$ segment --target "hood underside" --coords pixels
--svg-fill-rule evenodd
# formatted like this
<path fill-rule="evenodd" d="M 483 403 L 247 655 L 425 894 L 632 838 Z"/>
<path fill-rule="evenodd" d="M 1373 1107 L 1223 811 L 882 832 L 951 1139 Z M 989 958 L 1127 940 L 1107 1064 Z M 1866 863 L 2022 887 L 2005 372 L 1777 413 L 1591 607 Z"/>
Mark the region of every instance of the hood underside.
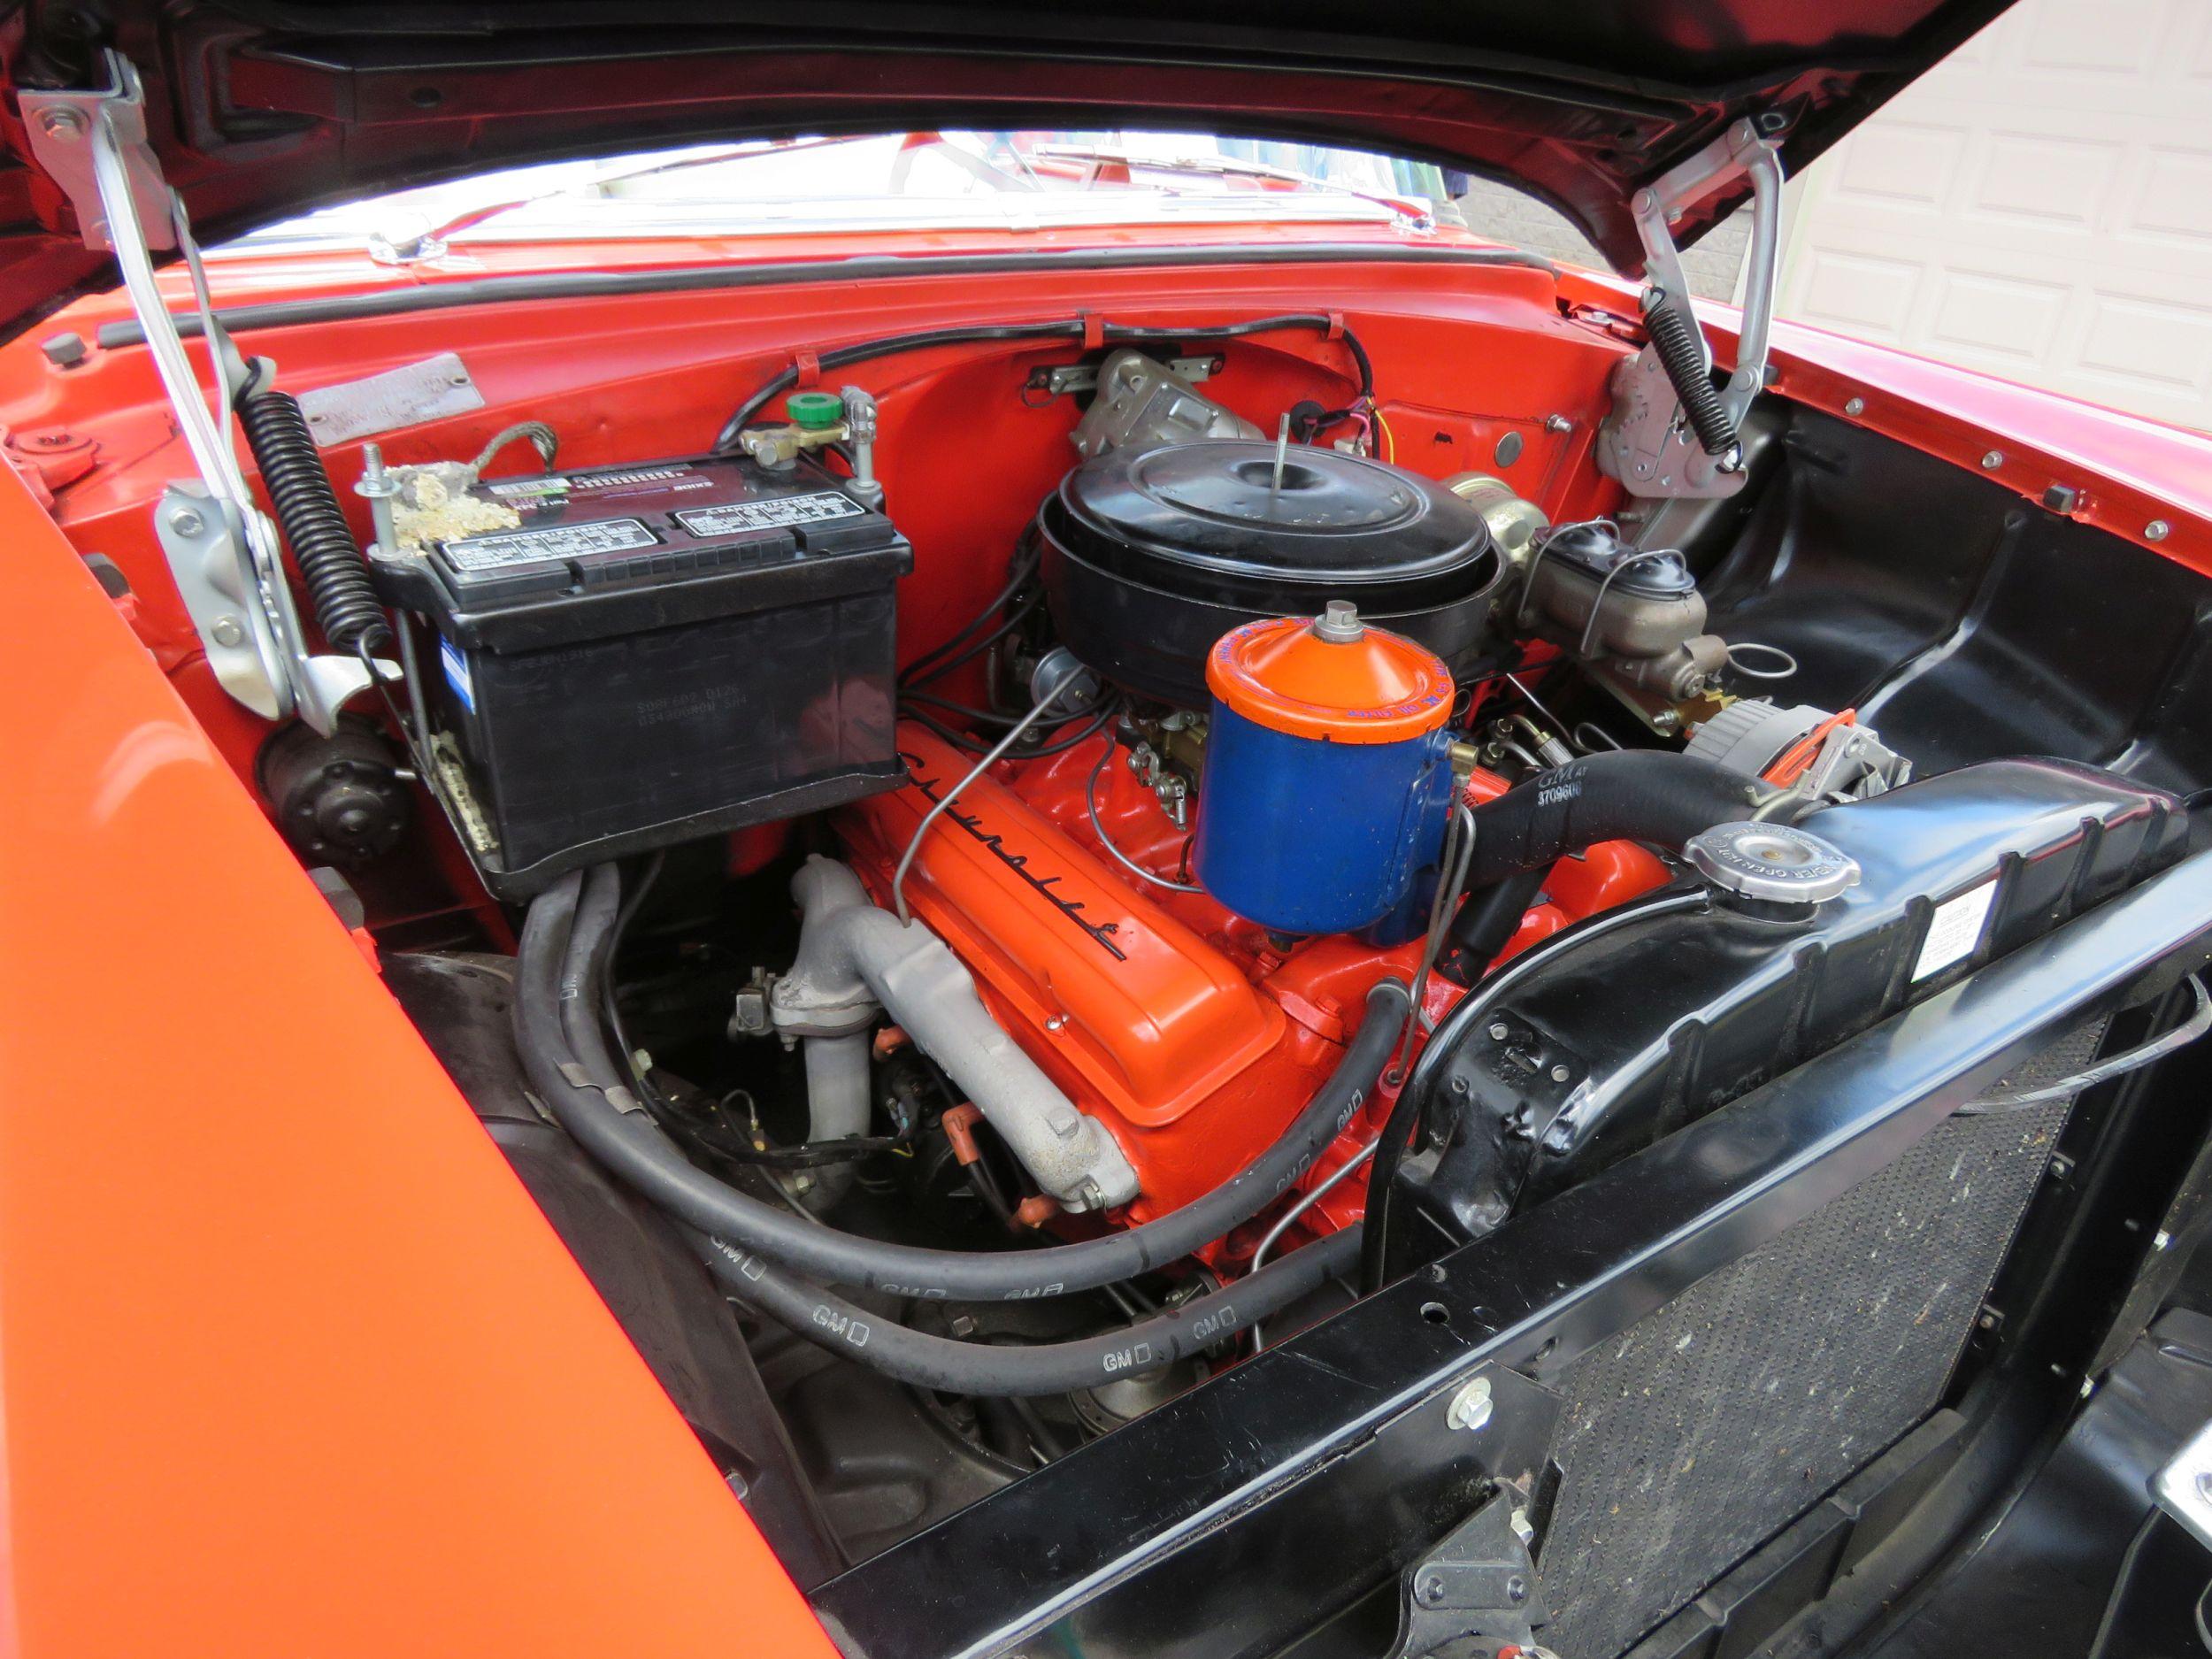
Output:
<path fill-rule="evenodd" d="M 1785 165 L 1795 172 L 2010 4 L 1989 0 L 1405 0 L 1387 12 L 1298 0 L 1257 8 L 1145 0 L 988 0 L 965 4 L 731 5 L 690 0 L 259 4 L 253 0 L 41 0 L 0 24 L 0 55 L 13 91 L 99 85 L 102 48 L 120 50 L 144 80 L 150 144 L 204 235 L 219 238 L 319 204 L 504 165 L 679 141 L 913 127 L 1194 128 L 1338 143 L 1438 162 L 1520 187 L 1563 211 L 1623 271 L 1641 266 L 1629 197 L 1743 116 L 1783 138 Z M 12 97 L 7 119 L 12 165 L 0 174 L 0 326 L 12 332 L 81 290 L 111 281 L 109 257 L 83 248 L 68 200 L 34 161 Z M 1674 228 L 1686 246 L 1737 204 L 1740 184 L 1694 204 Z"/>

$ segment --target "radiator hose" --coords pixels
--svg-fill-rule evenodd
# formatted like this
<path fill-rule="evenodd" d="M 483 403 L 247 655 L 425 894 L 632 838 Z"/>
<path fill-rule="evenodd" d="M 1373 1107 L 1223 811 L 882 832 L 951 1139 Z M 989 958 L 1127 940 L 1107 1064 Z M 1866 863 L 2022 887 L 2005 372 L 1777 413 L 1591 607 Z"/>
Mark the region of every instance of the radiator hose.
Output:
<path fill-rule="evenodd" d="M 350 655 L 390 650 L 394 642 L 388 621 L 372 586 L 365 559 L 341 509 L 333 484 L 297 399 L 268 385 L 272 365 L 259 358 L 253 366 L 254 378 L 239 401 L 237 414 L 322 632 L 334 649 Z"/>
<path fill-rule="evenodd" d="M 1653 843 L 1678 852 L 1692 837 L 1715 824 L 1747 818 L 1778 800 L 1774 787 L 1700 757 L 1656 749 L 1608 751 L 1535 774 L 1473 810 L 1477 838 L 1466 884 L 1469 896 L 1454 917 L 1443 971 L 1460 984 L 1479 980 L 1517 931 L 1527 907 L 1536 902 L 1546 873 L 1559 860 L 1603 841 L 1623 839 Z M 1784 822 L 1816 803 L 1790 803 Z"/>
<path fill-rule="evenodd" d="M 1773 787 L 1712 761 L 1670 750 L 1618 750 L 1586 757 L 1536 774 L 1473 810 L 1478 834 L 1466 886 L 1476 892 L 1517 872 L 1548 868 L 1560 858 L 1602 841 L 1623 839 L 1650 842 L 1678 851 L 1695 834 L 1717 823 L 1747 818 L 1776 797 Z"/>
<path fill-rule="evenodd" d="M 1094 1386 L 1195 1354 L 1280 1310 L 1352 1267 L 1358 1258 L 1361 1234 L 1356 1227 L 1302 1248 L 1234 1284 L 1132 1325 L 1072 1340 L 1012 1346 L 972 1343 L 918 1332 L 792 1276 L 719 1237 L 686 1225 L 681 1230 L 703 1263 L 735 1298 L 836 1354 L 918 1386 L 995 1396 L 1054 1394 Z M 534 1084 L 558 1118 L 565 1097 L 596 1091 L 612 1099 L 627 1098 L 595 1011 L 611 930 L 601 927 L 601 910 L 619 898 L 611 868 L 603 868 L 580 903 L 573 875 L 531 908 L 516 1006 L 517 1032 Z M 524 1019 L 523 1004 L 534 1002 L 541 1016 L 549 995 L 555 1001 L 560 1046 L 549 1048 L 541 1019 Z M 549 956 L 561 963 L 552 985 L 546 982 L 543 964 Z"/>
<path fill-rule="evenodd" d="M 1069 1294 L 1131 1279 L 1171 1264 L 1248 1219 L 1288 1187 L 1361 1107 L 1398 1038 L 1409 1005 L 1407 987 L 1396 979 L 1379 982 L 1369 994 L 1366 1016 L 1333 1073 L 1280 1139 L 1238 1176 L 1185 1207 L 1150 1223 L 1078 1243 L 1001 1253 L 949 1251 L 873 1240 L 839 1231 L 742 1194 L 693 1164 L 661 1131 L 611 1071 L 599 1078 L 570 1075 L 561 1062 L 572 1048 L 564 1023 L 564 1008 L 580 1007 L 582 1018 L 595 1018 L 595 977 L 600 972 L 619 902 L 619 880 L 611 865 L 591 874 L 588 895 L 580 874 L 565 876 L 532 904 L 523 932 L 514 1013 L 518 1048 L 535 1089 L 555 1118 L 603 1166 L 691 1227 L 812 1279 L 925 1297 L 990 1302 Z"/>

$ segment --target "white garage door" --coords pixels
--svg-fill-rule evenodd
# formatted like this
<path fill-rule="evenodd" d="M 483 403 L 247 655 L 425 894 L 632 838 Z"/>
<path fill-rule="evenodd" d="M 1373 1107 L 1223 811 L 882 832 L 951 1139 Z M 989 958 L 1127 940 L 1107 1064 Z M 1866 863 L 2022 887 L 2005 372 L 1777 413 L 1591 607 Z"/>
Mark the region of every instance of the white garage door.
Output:
<path fill-rule="evenodd" d="M 1809 169 L 1795 196 L 1780 304 L 1782 315 L 2184 426 L 2212 429 L 2212 4 L 2206 0 L 2019 0 L 2021 4 Z"/>

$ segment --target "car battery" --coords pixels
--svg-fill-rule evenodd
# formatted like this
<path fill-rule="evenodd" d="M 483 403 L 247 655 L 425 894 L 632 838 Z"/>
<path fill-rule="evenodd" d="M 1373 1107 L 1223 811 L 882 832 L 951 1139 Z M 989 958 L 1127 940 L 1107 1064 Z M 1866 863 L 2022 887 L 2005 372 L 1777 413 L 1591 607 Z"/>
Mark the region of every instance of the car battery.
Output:
<path fill-rule="evenodd" d="M 895 743 L 895 583 L 911 567 L 911 549 L 884 515 L 864 507 L 810 459 L 771 472 L 748 457 L 712 456 L 475 484 L 472 495 L 514 510 L 516 526 L 432 541 L 419 553 L 377 553 L 372 564 L 381 596 L 428 627 L 408 627 L 414 685 L 427 707 L 435 791 L 491 892 L 505 900 L 526 899 L 564 871 L 839 804 L 895 786 L 902 772 Z"/>

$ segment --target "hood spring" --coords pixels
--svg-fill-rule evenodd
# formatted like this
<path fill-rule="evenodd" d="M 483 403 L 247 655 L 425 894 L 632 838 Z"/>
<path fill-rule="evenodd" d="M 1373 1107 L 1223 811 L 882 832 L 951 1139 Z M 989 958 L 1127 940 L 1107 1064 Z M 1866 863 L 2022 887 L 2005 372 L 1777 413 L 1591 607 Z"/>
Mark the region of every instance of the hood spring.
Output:
<path fill-rule="evenodd" d="M 334 649 L 349 654 L 388 650 L 394 642 L 389 623 L 372 587 L 363 555 L 344 518 L 329 476 L 298 401 L 289 394 L 265 388 L 250 391 L 239 403 L 238 413 L 279 521 L 302 576 L 319 626 Z"/>

